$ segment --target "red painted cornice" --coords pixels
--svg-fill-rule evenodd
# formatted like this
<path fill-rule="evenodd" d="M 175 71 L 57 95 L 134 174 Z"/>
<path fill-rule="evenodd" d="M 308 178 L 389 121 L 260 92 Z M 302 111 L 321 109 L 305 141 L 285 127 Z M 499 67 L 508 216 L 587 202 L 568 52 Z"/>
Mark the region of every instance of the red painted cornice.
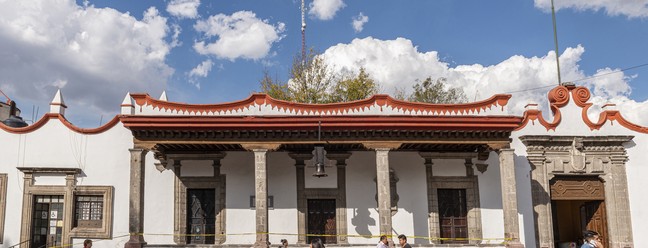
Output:
<path fill-rule="evenodd" d="M 240 117 L 236 116 L 220 117 L 172 116 L 122 116 L 121 121 L 125 127 L 134 130 L 246 130 L 300 130 L 318 128 L 320 121 L 322 130 L 346 129 L 350 130 L 369 129 L 380 130 L 506 130 L 511 131 L 517 128 L 522 121 L 522 117 L 510 116 L 471 116 L 467 117 L 459 116 L 331 116 L 310 116 L 290 117 L 286 116 L 266 117 Z"/>

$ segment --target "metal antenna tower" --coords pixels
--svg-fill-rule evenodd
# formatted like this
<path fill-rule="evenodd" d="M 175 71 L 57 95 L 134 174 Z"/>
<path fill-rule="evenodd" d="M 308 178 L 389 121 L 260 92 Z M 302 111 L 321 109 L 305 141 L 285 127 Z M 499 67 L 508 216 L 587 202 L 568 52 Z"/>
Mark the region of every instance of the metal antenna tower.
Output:
<path fill-rule="evenodd" d="M 552 12 L 553 28 L 554 35 L 555 51 L 556 55 L 557 71 L 559 85 L 562 85 L 560 69 L 559 62 L 559 52 L 557 34 L 556 19 L 555 15 L 554 2 L 555 1 L 551 0 L 551 8 Z"/>
<path fill-rule="evenodd" d="M 302 40 L 301 49 L 302 63 L 304 63 L 306 58 L 306 52 L 305 33 L 306 26 L 305 17 L 305 0 L 302 0 L 301 3 L 301 20 L 302 24 L 301 29 Z"/>

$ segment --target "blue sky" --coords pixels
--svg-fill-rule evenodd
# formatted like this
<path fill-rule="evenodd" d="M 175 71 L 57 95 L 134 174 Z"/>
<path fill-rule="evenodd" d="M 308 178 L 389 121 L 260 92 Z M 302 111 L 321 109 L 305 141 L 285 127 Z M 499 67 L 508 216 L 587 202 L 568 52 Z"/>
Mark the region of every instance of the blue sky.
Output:
<path fill-rule="evenodd" d="M 300 51 L 300 1 L 204 0 L 142 1 L 26 1 L 18 3 L 0 0 L 0 58 L 0 88 L 18 102 L 26 119 L 32 119 L 32 106 L 39 107 L 39 115 L 43 114 L 57 89 L 61 88 L 68 106 L 67 117 L 76 125 L 93 127 L 117 114 L 121 102 L 127 92 L 147 92 L 156 98 L 166 89 L 169 100 L 194 103 L 213 103 L 243 99 L 257 89 L 264 68 L 286 81 L 293 56 Z M 556 83 L 552 22 L 547 0 L 485 0 L 390 1 L 307 0 L 307 46 L 322 52 L 329 63 L 339 72 L 356 72 L 360 66 L 365 67 L 387 94 L 395 88 L 409 89 L 416 79 L 428 77 L 447 77 L 453 86 L 463 88 L 470 99 L 479 100 L 496 93 L 512 92 Z M 555 0 L 557 7 L 558 34 L 564 82 L 648 63 L 648 2 L 607 0 L 592 3 L 586 0 Z M 648 124 L 648 118 L 639 114 L 648 108 L 647 66 L 578 83 L 592 88 L 595 103 L 615 102 L 625 109 L 635 111 L 628 117 L 640 123 Z M 510 106 L 518 114 L 529 99 L 545 104 L 546 89 L 516 93 Z M 351 22 L 361 14 L 367 19 L 359 29 L 355 30 Z M 183 5 L 188 8 L 172 8 Z"/>

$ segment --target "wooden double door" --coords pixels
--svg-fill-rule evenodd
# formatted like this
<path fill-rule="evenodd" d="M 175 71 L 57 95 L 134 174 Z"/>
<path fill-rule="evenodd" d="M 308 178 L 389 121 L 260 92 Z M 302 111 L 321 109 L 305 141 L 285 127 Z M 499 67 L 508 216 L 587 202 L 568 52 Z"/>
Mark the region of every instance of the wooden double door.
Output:
<path fill-rule="evenodd" d="M 336 231 L 336 201 L 333 199 L 309 199 L 307 202 L 308 215 L 307 216 L 308 230 L 307 242 L 310 244 L 313 239 L 318 238 L 325 244 L 334 244 L 337 242 Z"/>

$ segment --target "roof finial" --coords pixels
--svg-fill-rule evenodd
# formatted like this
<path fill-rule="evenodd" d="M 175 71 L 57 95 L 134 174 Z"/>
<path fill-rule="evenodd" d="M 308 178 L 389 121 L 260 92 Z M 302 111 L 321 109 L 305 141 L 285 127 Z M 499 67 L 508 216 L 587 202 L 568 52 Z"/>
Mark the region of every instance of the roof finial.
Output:
<path fill-rule="evenodd" d="M 65 114 L 65 110 L 67 107 L 62 96 L 61 90 L 59 88 L 50 104 L 50 113 L 54 113 L 58 114 L 63 115 Z"/>
<path fill-rule="evenodd" d="M 135 110 L 132 97 L 131 98 L 130 93 L 127 93 L 121 105 L 121 114 L 124 115 L 133 115 L 135 114 Z"/>
<path fill-rule="evenodd" d="M 168 101 L 166 91 L 164 90 L 161 95 L 159 99 L 160 100 L 164 101 Z"/>

